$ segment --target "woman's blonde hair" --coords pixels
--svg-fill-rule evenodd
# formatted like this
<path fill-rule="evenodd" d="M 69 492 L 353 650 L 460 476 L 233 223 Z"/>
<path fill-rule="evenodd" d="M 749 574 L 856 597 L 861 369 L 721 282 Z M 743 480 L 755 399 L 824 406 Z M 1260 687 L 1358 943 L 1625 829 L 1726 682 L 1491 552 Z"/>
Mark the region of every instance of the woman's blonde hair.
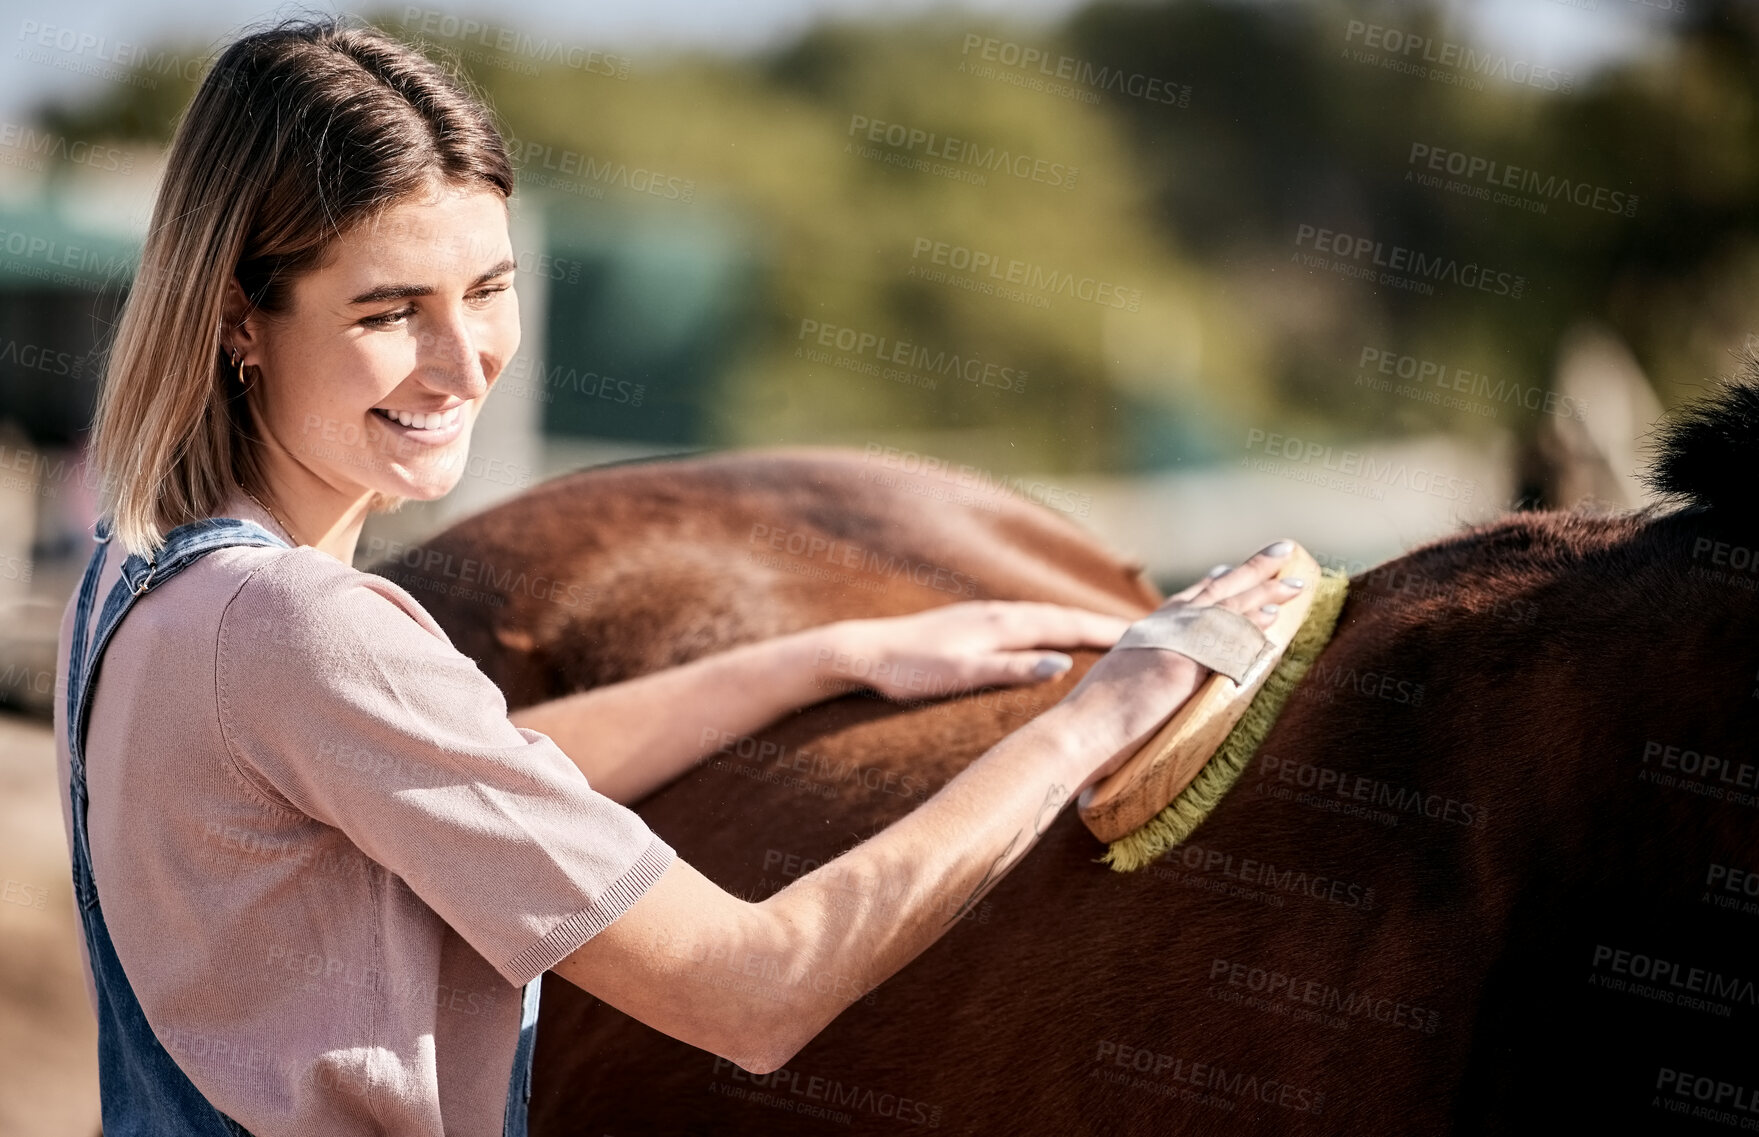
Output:
<path fill-rule="evenodd" d="M 150 557 L 176 526 L 212 515 L 236 483 L 255 494 L 264 491 L 258 441 L 246 388 L 226 356 L 222 340 L 226 287 L 235 277 L 252 308 L 271 314 L 286 310 L 293 280 L 320 265 L 338 237 L 392 205 L 441 185 L 482 185 L 510 198 L 515 184 L 506 146 L 487 109 L 440 65 L 374 28 L 300 19 L 246 36 L 228 46 L 205 77 L 175 132 L 139 267 L 124 309 L 99 393 L 92 448 L 101 512 L 111 517 L 117 537 L 129 551 Z"/>

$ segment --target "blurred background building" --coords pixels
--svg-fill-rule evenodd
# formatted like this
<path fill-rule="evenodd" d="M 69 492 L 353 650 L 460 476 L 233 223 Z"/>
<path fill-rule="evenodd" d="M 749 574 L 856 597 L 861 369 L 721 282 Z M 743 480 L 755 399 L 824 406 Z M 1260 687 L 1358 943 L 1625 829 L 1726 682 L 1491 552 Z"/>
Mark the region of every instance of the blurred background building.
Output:
<path fill-rule="evenodd" d="M 515 225 L 524 343 L 482 416 L 465 482 L 451 497 L 371 521 L 360 562 L 559 472 L 598 462 L 729 447 L 825 443 L 947 460 L 978 483 L 1010 485 L 1136 554 L 1168 585 L 1284 533 L 1351 571 L 1508 508 L 1640 505 L 1645 438 L 1658 415 L 1732 369 L 1759 315 L 1759 74 L 1759 6 L 1730 0 L 1196 0 L 947 4 L 867 0 L 481 5 L 448 1 L 354 10 L 458 66 L 501 116 L 521 166 Z M 52 697 L 54 627 L 86 553 L 94 508 L 82 450 L 106 344 L 136 263 L 168 137 L 209 60 L 238 31 L 298 11 L 233 0 L 7 2 L 10 54 L 0 80 L 0 703 L 42 717 Z M 44 734 L 7 721 L 8 770 L 41 793 Z M 65 891 L 64 871 L 6 845 L 0 873 Z M 0 931 L 25 944 L 38 913 L 0 906 Z M 0 1093 L 0 1131 L 29 1124 Z"/>

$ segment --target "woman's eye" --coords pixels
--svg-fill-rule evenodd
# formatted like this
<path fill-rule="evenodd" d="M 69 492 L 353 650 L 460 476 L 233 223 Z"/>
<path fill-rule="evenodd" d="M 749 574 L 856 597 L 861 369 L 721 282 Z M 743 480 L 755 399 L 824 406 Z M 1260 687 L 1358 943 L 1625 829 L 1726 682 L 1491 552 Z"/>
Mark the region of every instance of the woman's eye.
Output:
<path fill-rule="evenodd" d="M 394 311 L 364 318 L 360 322 L 364 325 L 372 327 L 389 327 L 405 319 L 415 311 L 412 305 Z"/>

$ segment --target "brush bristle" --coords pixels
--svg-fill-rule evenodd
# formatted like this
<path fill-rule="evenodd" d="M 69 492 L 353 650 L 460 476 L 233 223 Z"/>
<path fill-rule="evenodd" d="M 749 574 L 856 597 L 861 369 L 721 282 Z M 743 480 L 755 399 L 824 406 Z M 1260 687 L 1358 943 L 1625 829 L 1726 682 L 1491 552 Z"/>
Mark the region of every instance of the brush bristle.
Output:
<path fill-rule="evenodd" d="M 1233 786 L 1278 717 L 1287 700 L 1332 637 L 1348 591 L 1348 578 L 1344 573 L 1329 568 L 1323 572 L 1309 613 L 1259 692 L 1196 778 L 1162 811 L 1138 829 L 1111 843 L 1101 860 L 1118 872 L 1134 871 L 1148 865 L 1190 836 Z"/>

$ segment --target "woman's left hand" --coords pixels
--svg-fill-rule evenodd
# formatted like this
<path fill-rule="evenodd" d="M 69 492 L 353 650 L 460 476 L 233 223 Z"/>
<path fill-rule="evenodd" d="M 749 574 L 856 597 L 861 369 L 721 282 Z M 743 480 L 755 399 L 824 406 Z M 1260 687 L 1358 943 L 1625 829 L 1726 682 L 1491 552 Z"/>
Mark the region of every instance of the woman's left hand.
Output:
<path fill-rule="evenodd" d="M 817 657 L 820 684 L 838 692 L 867 687 L 896 700 L 935 699 L 983 688 L 1037 682 L 1063 674 L 1074 664 L 1071 656 L 1051 648 L 1109 649 L 1129 626 L 1130 620 L 1089 610 L 1047 603 L 998 601 L 966 601 L 903 616 L 842 621 L 826 629 L 831 638 Z"/>

